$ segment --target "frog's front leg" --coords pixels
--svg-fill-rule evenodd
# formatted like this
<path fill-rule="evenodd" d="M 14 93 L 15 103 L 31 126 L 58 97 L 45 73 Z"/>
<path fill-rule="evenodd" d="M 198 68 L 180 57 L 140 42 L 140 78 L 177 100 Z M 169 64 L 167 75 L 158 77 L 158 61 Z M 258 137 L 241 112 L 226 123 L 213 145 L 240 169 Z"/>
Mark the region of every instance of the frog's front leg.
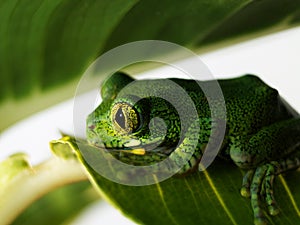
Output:
<path fill-rule="evenodd" d="M 183 134 L 184 136 L 181 141 L 172 153 L 170 154 L 169 159 L 176 164 L 176 167 L 181 169 L 176 174 L 185 174 L 193 171 L 197 169 L 202 156 L 203 150 L 206 146 L 211 133 L 211 129 L 207 129 L 212 125 L 211 119 L 202 119 L 200 122 L 198 118 L 192 122 L 185 133 Z"/>
<path fill-rule="evenodd" d="M 246 137 L 240 138 L 233 143 L 230 148 L 230 155 L 233 160 L 240 168 L 248 170 L 244 177 L 241 192 L 241 194 L 246 197 L 251 197 L 251 203 L 254 214 L 254 221 L 256 225 L 267 224 L 261 204 L 263 196 L 270 215 L 275 215 L 279 212 L 273 193 L 273 182 L 275 175 L 279 174 L 292 169 L 298 168 L 300 165 L 300 119 L 291 119 L 289 120 L 283 121 L 264 128 L 257 133 L 250 137 Z"/>

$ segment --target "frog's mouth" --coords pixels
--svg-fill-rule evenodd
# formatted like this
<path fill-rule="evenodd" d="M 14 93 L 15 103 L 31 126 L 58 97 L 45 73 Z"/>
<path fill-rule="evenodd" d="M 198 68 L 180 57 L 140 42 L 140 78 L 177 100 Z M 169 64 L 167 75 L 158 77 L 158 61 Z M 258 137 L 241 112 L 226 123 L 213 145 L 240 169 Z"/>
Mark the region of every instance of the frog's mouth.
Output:
<path fill-rule="evenodd" d="M 104 144 L 105 143 L 101 143 L 97 142 L 99 143 L 89 143 L 108 152 L 117 159 L 125 163 L 138 166 L 144 166 L 159 162 L 164 160 L 165 159 L 174 151 L 175 147 L 160 146 L 153 148 L 153 144 L 147 144 L 128 147 L 110 147 Z"/>
<path fill-rule="evenodd" d="M 125 163 L 138 166 L 145 166 L 160 162 L 167 158 L 174 149 L 172 149 L 164 147 L 158 147 L 154 149 L 148 151 L 144 148 L 136 147 L 138 148 L 124 149 L 107 149 L 115 158 Z"/>
<path fill-rule="evenodd" d="M 87 139 L 90 145 L 94 146 L 100 149 L 110 153 L 112 155 L 117 159 L 123 162 L 136 165 L 142 165 L 161 161 L 165 159 L 175 150 L 176 146 L 170 146 L 170 144 L 166 145 L 163 139 L 159 137 L 142 141 L 140 139 L 132 138 L 127 139 L 127 141 L 119 141 L 113 138 L 106 140 L 102 140 L 99 136 L 94 130 L 94 126 L 90 126 L 88 130 L 88 138 Z"/>

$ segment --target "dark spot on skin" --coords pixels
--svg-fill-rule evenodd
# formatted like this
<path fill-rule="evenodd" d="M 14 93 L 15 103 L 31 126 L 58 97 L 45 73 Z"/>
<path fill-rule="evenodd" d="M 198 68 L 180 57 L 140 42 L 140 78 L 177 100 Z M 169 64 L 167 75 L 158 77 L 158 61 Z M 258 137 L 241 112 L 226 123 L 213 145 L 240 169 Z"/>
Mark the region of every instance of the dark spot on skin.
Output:
<path fill-rule="evenodd" d="M 95 125 L 91 125 L 88 127 L 90 130 L 94 130 L 95 129 Z"/>

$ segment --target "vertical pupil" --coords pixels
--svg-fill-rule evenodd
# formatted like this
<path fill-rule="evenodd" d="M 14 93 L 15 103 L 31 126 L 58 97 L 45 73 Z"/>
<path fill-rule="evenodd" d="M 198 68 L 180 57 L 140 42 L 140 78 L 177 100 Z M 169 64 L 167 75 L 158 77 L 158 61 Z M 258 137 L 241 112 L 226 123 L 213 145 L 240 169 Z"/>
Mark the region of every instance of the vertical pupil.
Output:
<path fill-rule="evenodd" d="M 125 123 L 125 117 L 123 113 L 122 108 L 119 108 L 116 114 L 116 118 L 115 119 L 116 121 L 122 129 L 125 129 L 126 128 Z"/>

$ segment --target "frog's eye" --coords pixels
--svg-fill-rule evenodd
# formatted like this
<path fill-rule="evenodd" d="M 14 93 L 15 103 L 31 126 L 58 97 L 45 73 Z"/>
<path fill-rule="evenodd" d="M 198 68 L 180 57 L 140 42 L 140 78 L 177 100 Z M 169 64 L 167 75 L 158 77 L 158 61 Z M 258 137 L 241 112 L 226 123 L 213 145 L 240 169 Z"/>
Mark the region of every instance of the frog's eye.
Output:
<path fill-rule="evenodd" d="M 115 121 L 121 128 L 125 130 L 126 128 L 125 124 L 126 124 L 125 116 L 121 107 L 117 110 L 117 111 L 115 115 Z"/>
<path fill-rule="evenodd" d="M 140 124 L 140 120 L 138 112 L 130 105 L 126 103 L 116 103 L 113 107 L 111 111 L 111 117 L 114 127 L 119 131 L 123 133 L 130 133 L 134 132 L 139 128 Z"/>

